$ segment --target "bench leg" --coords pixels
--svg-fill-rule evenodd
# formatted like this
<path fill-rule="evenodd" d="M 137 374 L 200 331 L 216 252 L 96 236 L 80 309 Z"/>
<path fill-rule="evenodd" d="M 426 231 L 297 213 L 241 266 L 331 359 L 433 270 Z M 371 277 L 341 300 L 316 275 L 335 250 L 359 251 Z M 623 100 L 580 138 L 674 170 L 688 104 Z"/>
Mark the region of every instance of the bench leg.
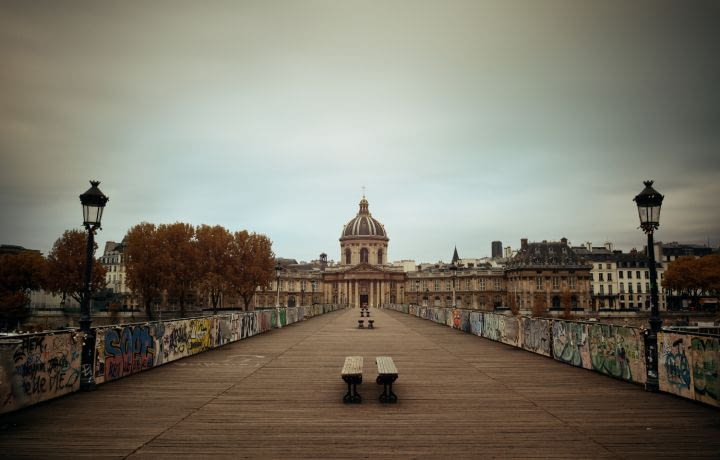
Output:
<path fill-rule="evenodd" d="M 392 390 L 392 386 L 393 382 L 397 379 L 397 375 L 379 375 L 376 380 L 377 384 L 383 385 L 383 392 L 379 398 L 380 402 L 385 403 L 396 403 L 398 398 L 396 394 Z"/>
<path fill-rule="evenodd" d="M 343 400 L 344 403 L 360 403 L 362 399 L 360 395 L 357 391 L 357 385 L 362 383 L 362 376 L 357 377 L 351 376 L 347 377 L 342 377 L 345 382 L 347 383 L 348 389 L 347 393 L 344 395 Z"/>

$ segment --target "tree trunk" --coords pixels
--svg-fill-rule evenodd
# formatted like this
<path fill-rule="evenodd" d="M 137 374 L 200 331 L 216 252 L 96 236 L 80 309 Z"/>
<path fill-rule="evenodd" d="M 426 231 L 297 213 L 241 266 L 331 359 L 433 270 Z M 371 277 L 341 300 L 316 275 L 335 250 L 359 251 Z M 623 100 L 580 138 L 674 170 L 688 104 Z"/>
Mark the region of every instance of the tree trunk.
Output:
<path fill-rule="evenodd" d="M 245 311 L 249 311 L 250 304 L 254 296 L 254 292 L 250 294 L 241 294 L 242 299 L 243 297 L 244 307 Z"/>
<path fill-rule="evenodd" d="M 147 316 L 149 320 L 154 320 L 153 316 L 151 303 L 150 299 L 144 299 L 145 308 L 146 316 Z"/>

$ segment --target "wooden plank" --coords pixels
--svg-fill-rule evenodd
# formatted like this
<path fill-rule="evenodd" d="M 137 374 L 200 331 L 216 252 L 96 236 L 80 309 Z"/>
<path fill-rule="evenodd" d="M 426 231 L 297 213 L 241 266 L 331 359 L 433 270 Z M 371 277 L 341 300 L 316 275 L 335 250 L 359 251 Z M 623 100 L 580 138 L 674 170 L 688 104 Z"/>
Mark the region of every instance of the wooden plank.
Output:
<path fill-rule="evenodd" d="M 341 374 L 343 376 L 361 376 L 363 368 L 363 356 L 349 356 L 345 358 L 344 365 Z"/>

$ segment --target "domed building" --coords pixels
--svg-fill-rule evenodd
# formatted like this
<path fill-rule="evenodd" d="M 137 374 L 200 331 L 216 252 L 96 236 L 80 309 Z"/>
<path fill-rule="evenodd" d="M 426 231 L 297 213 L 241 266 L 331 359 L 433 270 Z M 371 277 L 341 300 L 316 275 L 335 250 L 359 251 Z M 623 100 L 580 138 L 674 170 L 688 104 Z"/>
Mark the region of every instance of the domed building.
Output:
<path fill-rule="evenodd" d="M 386 303 L 393 303 L 399 300 L 401 288 L 406 278 L 405 273 L 401 268 L 388 266 L 387 255 L 389 239 L 383 224 L 370 214 L 368 201 L 364 195 L 360 202 L 358 214 L 344 225 L 340 238 L 340 263 L 334 267 L 329 267 L 323 272 L 322 280 L 326 299 L 332 299 L 333 302 L 348 303 L 353 306 L 377 306 Z"/>
<path fill-rule="evenodd" d="M 368 200 L 364 196 L 359 204 L 359 213 L 345 225 L 340 238 L 341 260 L 341 265 L 355 265 L 361 263 L 379 265 L 387 264 L 387 249 L 389 240 L 383 225 L 370 214 Z"/>

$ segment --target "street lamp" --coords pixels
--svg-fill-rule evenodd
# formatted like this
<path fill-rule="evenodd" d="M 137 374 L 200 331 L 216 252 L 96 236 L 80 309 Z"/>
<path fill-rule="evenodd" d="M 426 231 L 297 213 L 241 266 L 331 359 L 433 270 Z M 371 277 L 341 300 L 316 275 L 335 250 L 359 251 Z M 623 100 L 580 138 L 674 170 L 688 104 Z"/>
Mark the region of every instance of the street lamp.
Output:
<path fill-rule="evenodd" d="M 311 304 L 314 305 L 315 303 L 315 293 L 317 285 L 317 280 L 313 280 L 311 284 L 312 284 L 312 299 Z"/>
<path fill-rule="evenodd" d="M 83 211 L 83 224 L 88 233 L 86 252 L 86 260 L 84 276 L 84 287 L 81 302 L 81 313 L 79 322 L 80 328 L 85 335 L 82 352 L 81 367 L 81 387 L 86 390 L 93 389 L 95 385 L 93 374 L 93 354 L 95 343 L 95 337 L 91 329 L 90 303 L 92 271 L 94 248 L 94 235 L 96 230 L 101 228 L 101 220 L 104 208 L 109 198 L 98 189 L 99 181 L 90 181 L 91 188 L 79 196 Z"/>
<path fill-rule="evenodd" d="M 400 305 L 404 304 L 404 284 L 401 284 L 400 287 L 400 298 L 397 300 L 400 300 L 396 303 L 402 304 Z"/>
<path fill-rule="evenodd" d="M 647 235 L 647 251 L 650 280 L 650 302 L 651 308 L 650 321 L 650 330 L 646 332 L 646 345 L 647 377 L 646 390 L 651 391 L 658 391 L 659 387 L 658 376 L 658 362 L 657 333 L 661 330 L 662 322 L 659 312 L 659 303 L 656 264 L 654 250 L 654 232 L 659 226 L 659 220 L 661 207 L 664 197 L 652 188 L 653 180 L 644 181 L 645 189 L 633 199 L 637 205 L 640 221 L 640 226 Z"/>
<path fill-rule="evenodd" d="M 278 262 L 275 267 L 276 277 L 276 288 L 277 292 L 276 297 L 276 308 L 280 308 L 280 272 L 281 272 L 283 268 L 280 264 L 279 262 Z"/>
<path fill-rule="evenodd" d="M 301 283 L 301 300 L 300 305 L 301 307 L 304 303 L 305 282 L 305 280 L 302 280 Z"/>
<path fill-rule="evenodd" d="M 426 288 L 425 291 L 425 299 L 426 299 L 428 303 L 428 307 L 430 303 L 429 300 L 430 300 L 429 297 L 429 288 Z"/>
<path fill-rule="evenodd" d="M 456 263 L 452 263 L 451 267 L 450 265 L 452 284 L 452 308 L 455 309 L 456 307 L 456 279 L 457 271 L 458 267 L 457 267 Z"/>
<path fill-rule="evenodd" d="M 420 305 L 420 280 L 418 279 L 415 280 L 416 296 L 416 302 L 419 307 Z"/>

